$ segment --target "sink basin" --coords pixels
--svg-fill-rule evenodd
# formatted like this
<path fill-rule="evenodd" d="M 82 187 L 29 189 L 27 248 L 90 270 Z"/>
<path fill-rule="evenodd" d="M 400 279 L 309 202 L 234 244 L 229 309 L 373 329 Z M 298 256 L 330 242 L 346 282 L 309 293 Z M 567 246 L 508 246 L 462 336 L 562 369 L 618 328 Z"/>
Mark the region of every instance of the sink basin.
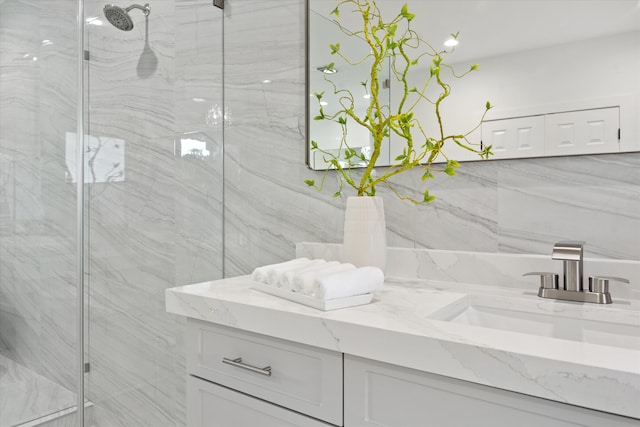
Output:
<path fill-rule="evenodd" d="M 533 335 L 622 348 L 640 350 L 640 316 L 631 310 L 619 309 L 611 306 L 587 307 L 582 304 L 575 304 L 563 302 L 541 302 L 533 295 L 531 301 L 525 298 L 496 297 L 481 295 L 466 295 L 459 300 L 428 316 L 429 319 L 446 321 L 454 323 Z"/>

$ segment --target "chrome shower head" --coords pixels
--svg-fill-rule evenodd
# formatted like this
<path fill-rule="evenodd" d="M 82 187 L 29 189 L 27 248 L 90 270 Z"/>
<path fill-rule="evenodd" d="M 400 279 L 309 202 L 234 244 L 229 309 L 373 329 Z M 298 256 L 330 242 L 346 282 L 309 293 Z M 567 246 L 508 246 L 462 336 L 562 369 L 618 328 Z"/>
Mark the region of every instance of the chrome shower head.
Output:
<path fill-rule="evenodd" d="M 106 4 L 103 10 L 105 16 L 110 23 L 117 28 L 124 31 L 131 31 L 135 25 L 128 12 L 134 8 L 142 10 L 145 16 L 148 16 L 150 12 L 150 7 L 148 3 L 143 6 L 135 4 L 126 8 L 119 7 L 113 4 Z"/>

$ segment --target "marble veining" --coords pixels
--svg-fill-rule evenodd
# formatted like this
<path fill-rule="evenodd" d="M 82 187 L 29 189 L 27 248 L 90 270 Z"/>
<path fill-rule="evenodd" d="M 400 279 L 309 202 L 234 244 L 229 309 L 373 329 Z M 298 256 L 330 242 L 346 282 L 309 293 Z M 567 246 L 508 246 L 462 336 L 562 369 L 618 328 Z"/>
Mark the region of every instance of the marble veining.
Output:
<path fill-rule="evenodd" d="M 551 247 L 548 255 L 512 254 L 427 249 L 416 249 L 389 247 L 387 251 L 387 276 L 409 279 L 421 279 L 465 283 L 471 283 L 529 290 L 536 294 L 540 280 L 534 276 L 523 276 L 524 273 L 534 271 L 547 271 L 562 274 L 562 263 L 551 259 Z M 589 276 L 613 276 L 627 278 L 631 284 L 612 282 L 610 287 L 613 298 L 640 299 L 640 261 L 626 260 L 614 260 L 598 258 L 584 258 L 584 276 L 586 281 Z M 303 242 L 296 245 L 296 257 L 306 257 L 312 259 L 341 260 L 341 245 L 313 242 Z"/>
<path fill-rule="evenodd" d="M 432 319 L 434 313 L 472 292 L 527 303 L 536 296 L 518 289 L 422 280 L 419 288 L 404 286 L 406 279 L 396 278 L 386 284 L 371 304 L 330 312 L 316 310 L 252 290 L 249 275 L 180 287 L 166 290 L 166 308 L 172 313 L 371 359 L 593 409 L 640 418 L 637 402 L 640 397 L 640 345 L 636 349 L 608 346 L 459 324 Z M 581 319 L 607 317 L 607 307 L 590 308 L 583 313 L 582 306 L 563 303 L 551 303 L 546 305 L 552 312 L 556 306 L 563 305 L 566 315 Z M 610 308 L 632 325 L 640 327 L 639 300 L 629 300 Z"/>
<path fill-rule="evenodd" d="M 16 362 L 0 354 L 0 426 L 7 426 L 22 425 L 35 419 L 39 419 L 65 409 L 75 407 L 76 403 L 76 397 L 74 393 L 54 382 Z"/>
<path fill-rule="evenodd" d="M 225 101 L 234 112 L 234 121 L 225 134 L 225 270 L 227 276 L 249 274 L 255 267 L 294 258 L 296 242 L 307 241 L 334 243 L 341 241 L 345 200 L 331 198 L 336 186 L 330 177 L 326 189 L 322 194 L 305 187 L 304 179 L 320 179 L 321 173 L 308 170 L 304 165 L 305 137 L 299 124 L 304 122 L 304 71 L 303 2 L 299 0 L 282 1 L 265 7 L 259 0 L 230 1 L 230 11 L 225 18 Z M 586 257 L 640 262 L 640 202 L 638 181 L 640 153 L 619 154 L 463 163 L 456 177 L 439 175 L 431 184 L 432 193 L 439 198 L 431 205 L 418 207 L 398 200 L 384 187 L 378 192 L 385 202 L 389 245 L 396 247 L 510 254 L 533 254 L 546 256 L 555 241 L 566 239 L 587 240 Z M 414 191 L 420 181 L 418 172 L 410 172 L 395 179 L 394 184 L 402 190 Z M 287 25 L 286 34 L 271 29 Z M 266 78 L 272 79 L 271 86 L 259 83 Z"/>

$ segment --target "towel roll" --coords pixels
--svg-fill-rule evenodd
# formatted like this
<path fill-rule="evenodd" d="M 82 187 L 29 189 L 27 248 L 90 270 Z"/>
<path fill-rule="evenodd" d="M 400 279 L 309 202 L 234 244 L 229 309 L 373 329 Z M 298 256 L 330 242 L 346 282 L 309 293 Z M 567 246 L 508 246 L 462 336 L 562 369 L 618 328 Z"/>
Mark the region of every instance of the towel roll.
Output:
<path fill-rule="evenodd" d="M 262 266 L 254 269 L 250 278 L 254 281 L 266 284 L 270 284 L 269 281 L 269 273 L 273 270 L 275 275 L 275 269 L 284 268 L 306 261 L 309 261 L 308 258 L 297 258 L 289 261 L 278 263 Z"/>
<path fill-rule="evenodd" d="M 314 265 L 299 271 L 298 271 L 291 275 L 290 282 L 290 290 L 298 293 L 309 294 L 311 291 L 313 281 L 319 272 L 328 270 L 330 271 L 341 263 L 337 261 L 329 261 L 322 264 Z"/>
<path fill-rule="evenodd" d="M 281 275 L 292 268 L 298 266 L 305 265 L 311 261 L 307 258 L 299 258 L 277 265 L 276 265 L 269 269 L 267 273 L 267 284 L 274 286 L 279 286 L 279 279 Z"/>
<path fill-rule="evenodd" d="M 303 264 L 297 264 L 281 274 L 278 279 L 276 286 L 280 287 L 289 291 L 293 291 L 293 284 L 294 278 L 297 274 L 301 274 L 305 272 L 323 268 L 330 264 L 326 260 L 322 259 L 313 259 Z"/>
<path fill-rule="evenodd" d="M 319 277 L 313 282 L 312 296 L 322 300 L 328 300 L 342 298 L 370 293 L 382 287 L 384 280 L 384 276 L 383 271 L 376 267 L 367 266 L 352 270 L 345 271 Z"/>
<path fill-rule="evenodd" d="M 353 264 L 347 263 L 340 263 L 336 261 L 331 261 L 325 265 L 294 275 L 292 286 L 292 290 L 306 295 L 310 295 L 313 289 L 313 284 L 316 279 L 337 273 L 355 270 L 356 268 Z"/>

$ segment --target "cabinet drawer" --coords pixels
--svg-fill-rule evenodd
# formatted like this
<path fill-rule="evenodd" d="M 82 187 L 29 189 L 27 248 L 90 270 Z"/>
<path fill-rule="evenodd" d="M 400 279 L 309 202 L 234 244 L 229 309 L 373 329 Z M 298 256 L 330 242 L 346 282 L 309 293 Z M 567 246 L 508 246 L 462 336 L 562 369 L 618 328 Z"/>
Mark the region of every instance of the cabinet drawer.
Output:
<path fill-rule="evenodd" d="M 427 426 L 450 427 L 504 427 L 508 426 L 529 427 L 551 426 L 556 427 L 625 427 L 638 426 L 638 420 L 604 413 L 481 385 L 351 356 L 345 356 L 345 425 L 351 427 L 423 427 Z"/>
<path fill-rule="evenodd" d="M 187 382 L 187 425 L 193 427 L 331 427 L 330 425 L 243 394 L 188 375 Z"/>
<path fill-rule="evenodd" d="M 187 335 L 187 369 L 188 373 L 219 384 L 337 425 L 342 425 L 342 371 L 343 359 L 341 353 L 321 349 L 196 320 L 189 319 Z"/>

